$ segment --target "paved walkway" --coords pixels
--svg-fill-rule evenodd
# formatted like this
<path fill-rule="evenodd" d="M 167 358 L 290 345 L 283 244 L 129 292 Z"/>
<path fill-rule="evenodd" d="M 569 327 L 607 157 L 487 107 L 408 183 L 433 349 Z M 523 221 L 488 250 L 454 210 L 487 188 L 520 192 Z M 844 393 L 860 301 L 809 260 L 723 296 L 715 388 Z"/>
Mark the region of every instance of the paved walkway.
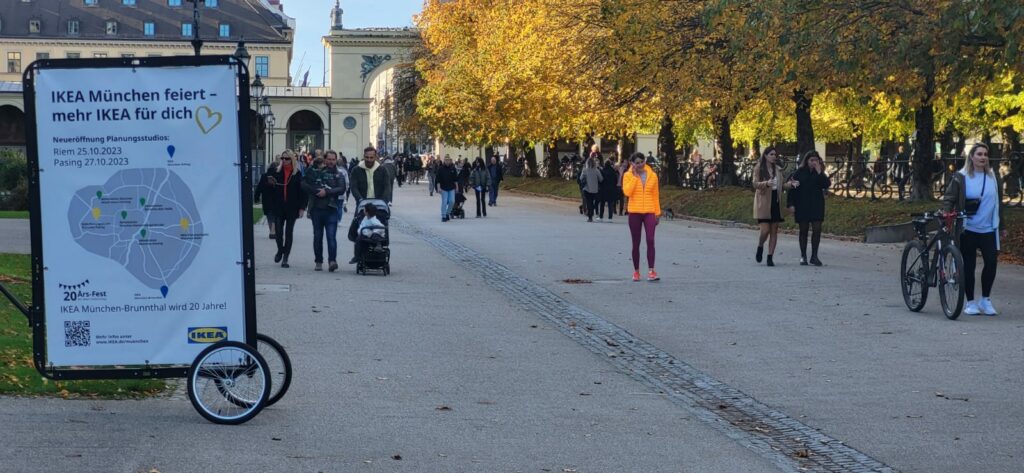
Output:
<path fill-rule="evenodd" d="M 1024 270 L 1002 266 L 995 297 L 1007 316 L 946 321 L 933 299 L 921 315 L 905 311 L 897 286 L 898 248 L 824 241 L 824 269 L 796 266 L 793 238 L 783 237 L 775 269 L 753 264 L 754 232 L 675 221 L 658 226 L 660 284 L 629 282 L 628 233 L 623 222 L 586 224 L 571 203 L 503 195 L 489 218 L 440 223 L 435 198 L 422 185 L 397 191 L 391 277 L 312 272 L 308 221 L 298 225 L 298 242 L 289 271 L 270 264 L 259 266 L 258 283 L 290 285 L 291 292 L 259 295 L 260 330 L 279 339 L 289 349 L 297 374 L 287 398 L 242 427 L 223 427 L 206 423 L 185 400 L 167 399 L 122 402 L 0 398 L 0 471 L 198 471 L 216 463 L 218 471 L 553 471 L 608 472 L 866 471 L 871 470 L 1017 472 L 1024 456 L 1023 349 Z M 273 251 L 263 226 L 257 229 L 257 250 L 268 264 Z M 588 279 L 591 284 L 566 284 L 568 279 Z"/>
<path fill-rule="evenodd" d="M 31 245 L 29 223 L 29 219 L 0 219 L 0 253 L 10 253 L 27 254 L 31 253 Z"/>

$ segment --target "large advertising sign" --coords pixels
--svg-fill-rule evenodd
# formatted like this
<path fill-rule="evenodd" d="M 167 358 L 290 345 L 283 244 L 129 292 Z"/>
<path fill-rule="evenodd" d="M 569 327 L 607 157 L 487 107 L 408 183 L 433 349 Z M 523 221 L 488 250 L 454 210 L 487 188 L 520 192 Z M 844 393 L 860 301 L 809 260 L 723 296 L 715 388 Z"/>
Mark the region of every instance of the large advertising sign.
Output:
<path fill-rule="evenodd" d="M 236 64 L 147 67 L 90 67 L 81 63 L 64 69 L 59 61 L 33 69 L 36 160 L 38 164 L 38 216 L 42 236 L 34 236 L 34 255 L 41 255 L 47 367 L 189 365 L 202 349 L 219 340 L 247 340 L 247 270 L 252 264 L 245 258 L 242 206 L 243 190 L 239 114 L 239 69 Z"/>

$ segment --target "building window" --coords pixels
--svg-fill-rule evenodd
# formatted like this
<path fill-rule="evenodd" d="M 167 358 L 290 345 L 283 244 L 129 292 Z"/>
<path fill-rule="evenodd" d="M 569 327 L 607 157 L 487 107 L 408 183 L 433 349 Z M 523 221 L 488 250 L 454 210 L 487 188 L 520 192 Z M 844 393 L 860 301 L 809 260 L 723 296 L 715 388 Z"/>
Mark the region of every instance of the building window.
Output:
<path fill-rule="evenodd" d="M 168 6 L 173 7 L 179 7 L 183 4 L 181 0 L 168 0 Z"/>
<path fill-rule="evenodd" d="M 41 20 L 35 19 L 33 19 L 29 21 L 29 32 L 32 33 L 39 33 L 41 29 Z"/>
<path fill-rule="evenodd" d="M 255 56 L 256 74 L 262 77 L 269 77 L 269 56 Z"/>
<path fill-rule="evenodd" d="M 219 27 L 219 36 L 222 37 L 229 37 L 230 35 L 230 25 L 228 24 L 220 24 Z"/>
<path fill-rule="evenodd" d="M 134 6 L 136 5 L 136 0 L 123 0 L 123 5 Z"/>
<path fill-rule="evenodd" d="M 67 33 L 70 35 L 78 35 L 80 30 L 80 25 L 79 20 L 69 20 L 67 23 Z"/>
<path fill-rule="evenodd" d="M 110 20 L 106 22 L 106 34 L 109 35 L 116 35 L 118 30 L 118 25 L 116 21 Z"/>
<path fill-rule="evenodd" d="M 77 52 L 67 52 L 66 54 L 66 58 L 73 59 L 79 59 L 81 56 L 81 54 Z"/>
<path fill-rule="evenodd" d="M 182 36 L 190 37 L 193 33 L 192 32 L 193 25 L 190 23 L 182 23 L 181 28 L 181 32 Z"/>
<path fill-rule="evenodd" d="M 93 57 L 96 58 L 104 58 L 108 57 L 107 53 L 94 53 Z"/>
<path fill-rule="evenodd" d="M 95 6 L 98 4 L 98 0 L 84 0 L 84 4 L 87 6 Z"/>
<path fill-rule="evenodd" d="M 217 7 L 218 5 L 218 1 L 216 0 L 206 0 L 205 2 L 205 6 L 208 7 Z"/>
<path fill-rule="evenodd" d="M 145 22 L 144 25 L 144 35 L 149 36 L 154 36 L 155 34 L 155 23 L 153 22 Z"/>
<path fill-rule="evenodd" d="M 12 73 L 21 73 L 21 52 L 8 52 L 7 56 L 8 60 L 7 68 L 7 72 Z"/>
<path fill-rule="evenodd" d="M 36 60 L 40 60 L 49 59 L 50 56 L 48 52 L 37 52 L 36 55 Z"/>

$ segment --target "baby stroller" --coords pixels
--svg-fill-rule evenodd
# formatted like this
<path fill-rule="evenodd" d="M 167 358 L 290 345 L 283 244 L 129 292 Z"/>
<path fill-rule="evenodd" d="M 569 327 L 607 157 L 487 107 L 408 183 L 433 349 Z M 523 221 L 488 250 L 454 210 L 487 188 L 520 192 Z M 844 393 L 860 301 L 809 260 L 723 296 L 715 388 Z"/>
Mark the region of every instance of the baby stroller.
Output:
<path fill-rule="evenodd" d="M 389 232 L 388 223 L 390 215 L 390 207 L 384 200 L 376 199 L 363 199 L 357 206 L 349 231 L 349 240 L 355 243 L 356 273 L 366 275 L 368 270 L 380 270 L 386 276 L 390 274 L 390 265 Z M 370 226 L 360 229 L 360 225 L 365 217 L 364 207 L 372 204 L 376 210 L 376 217 L 384 226 Z"/>
<path fill-rule="evenodd" d="M 451 218 L 455 218 L 464 219 L 465 215 L 464 204 L 467 200 L 464 193 L 457 189 L 451 212 Z"/>

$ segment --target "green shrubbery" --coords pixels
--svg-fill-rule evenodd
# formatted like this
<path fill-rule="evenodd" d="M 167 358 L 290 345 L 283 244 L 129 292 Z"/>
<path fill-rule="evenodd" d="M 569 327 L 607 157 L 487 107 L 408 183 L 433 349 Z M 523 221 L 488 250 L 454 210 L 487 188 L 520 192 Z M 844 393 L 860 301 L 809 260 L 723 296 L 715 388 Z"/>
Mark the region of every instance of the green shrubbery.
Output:
<path fill-rule="evenodd" d="M 0 210 L 28 210 L 28 179 L 26 158 L 23 153 L 11 150 L 0 150 Z"/>

